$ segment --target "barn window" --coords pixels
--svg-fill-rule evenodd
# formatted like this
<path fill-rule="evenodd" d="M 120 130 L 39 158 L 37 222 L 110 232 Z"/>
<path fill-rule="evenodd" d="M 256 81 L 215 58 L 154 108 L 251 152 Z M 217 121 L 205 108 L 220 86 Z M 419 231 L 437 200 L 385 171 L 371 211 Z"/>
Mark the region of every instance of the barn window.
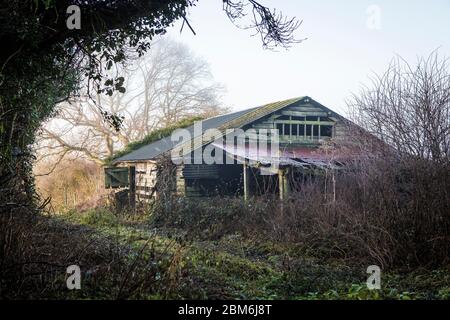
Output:
<path fill-rule="evenodd" d="M 279 135 L 283 135 L 284 133 L 283 128 L 283 124 L 281 123 L 277 123 L 277 129 L 279 133 Z"/>
<path fill-rule="evenodd" d="M 300 124 L 299 127 L 299 134 L 300 136 L 304 136 L 305 134 L 305 126 L 304 124 Z"/>
<path fill-rule="evenodd" d="M 292 136 L 297 136 L 298 134 L 298 126 L 300 125 L 296 124 L 292 124 L 292 128 L 291 132 Z"/>
<path fill-rule="evenodd" d="M 291 133 L 291 125 L 289 124 L 284 124 L 284 135 L 290 135 Z"/>
<path fill-rule="evenodd" d="M 332 126 L 330 125 L 321 125 L 320 128 L 320 136 L 323 137 L 332 137 Z"/>
<path fill-rule="evenodd" d="M 319 135 L 319 127 L 318 125 L 314 125 L 313 128 L 313 135 L 314 137 L 318 137 Z"/>
<path fill-rule="evenodd" d="M 309 137 L 311 136 L 312 129 L 312 125 L 306 125 L 306 136 Z"/>
<path fill-rule="evenodd" d="M 333 125 L 334 121 L 327 117 L 315 116 L 290 116 L 284 115 L 276 120 L 275 123 L 276 128 L 281 136 L 298 137 L 303 137 L 307 139 L 326 137 L 332 137 Z"/>

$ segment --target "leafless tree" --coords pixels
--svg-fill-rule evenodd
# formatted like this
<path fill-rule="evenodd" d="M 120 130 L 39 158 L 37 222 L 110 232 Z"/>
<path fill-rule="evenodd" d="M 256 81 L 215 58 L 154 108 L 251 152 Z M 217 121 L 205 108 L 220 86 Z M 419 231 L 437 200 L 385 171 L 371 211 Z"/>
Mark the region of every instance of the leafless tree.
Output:
<path fill-rule="evenodd" d="M 37 147 L 39 159 L 53 157 L 55 165 L 68 154 L 77 155 L 90 159 L 100 164 L 118 149 L 133 141 L 140 140 L 155 129 L 167 126 L 190 116 L 214 116 L 227 110 L 220 105 L 221 86 L 213 81 L 208 64 L 202 59 L 195 56 L 185 45 L 162 38 L 155 43 L 149 55 L 137 60 L 125 70 L 127 77 L 125 93 L 116 92 L 110 96 L 98 94 L 95 98 L 83 97 L 60 105 L 56 117 L 43 126 Z M 123 117 L 122 129 L 118 131 L 104 120 L 103 111 Z"/>
<path fill-rule="evenodd" d="M 450 76 L 447 58 L 440 58 L 436 50 L 426 58 L 420 58 L 416 65 L 412 66 L 402 58 L 398 57 L 393 60 L 384 74 L 373 77 L 371 86 L 364 86 L 359 94 L 354 94 L 348 103 L 354 121 L 402 154 L 428 160 L 439 161 L 448 161 L 450 157 Z"/>
<path fill-rule="evenodd" d="M 229 19 L 237 26 L 244 29 L 253 29 L 260 37 L 264 48 L 272 49 L 279 46 L 287 48 L 293 44 L 301 42 L 306 39 L 298 39 L 294 36 L 294 32 L 299 28 L 302 22 L 295 18 L 286 18 L 281 12 L 277 12 L 275 9 L 271 10 L 257 1 L 253 0 L 223 0 L 223 9 L 226 13 Z M 250 22 L 246 25 L 242 25 L 242 19 L 249 14 L 250 16 Z M 246 10 L 248 6 L 250 9 Z"/>

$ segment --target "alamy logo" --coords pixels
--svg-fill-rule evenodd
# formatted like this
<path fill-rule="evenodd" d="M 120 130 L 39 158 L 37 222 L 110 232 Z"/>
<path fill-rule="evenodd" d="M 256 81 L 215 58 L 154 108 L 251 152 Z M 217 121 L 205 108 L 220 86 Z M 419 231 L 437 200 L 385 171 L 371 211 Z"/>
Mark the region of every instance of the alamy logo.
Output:
<path fill-rule="evenodd" d="M 77 265 L 70 265 L 68 268 L 67 266 L 66 273 L 71 275 L 67 278 L 66 283 L 68 289 L 71 290 L 77 289 L 77 290 L 81 289 L 81 271 L 79 266 Z"/>
<path fill-rule="evenodd" d="M 370 290 L 378 289 L 377 290 L 381 289 L 381 270 L 379 266 L 375 265 L 372 265 L 368 267 L 366 272 L 370 275 L 369 276 L 366 282 L 367 288 Z"/>
<path fill-rule="evenodd" d="M 69 30 L 77 29 L 77 30 L 81 29 L 81 11 L 79 6 L 75 5 L 71 5 L 67 7 L 66 12 L 66 13 L 70 15 L 67 19 L 66 21 L 66 25 Z"/>
<path fill-rule="evenodd" d="M 381 28 L 381 8 L 377 5 L 369 5 L 371 6 L 367 7 L 366 12 L 368 16 L 366 22 L 367 28 L 371 29 L 372 30 L 380 30 Z"/>
<path fill-rule="evenodd" d="M 246 130 L 238 129 L 228 129 L 223 132 L 214 128 L 203 130 L 201 121 L 195 123 L 192 130 L 182 129 L 178 129 L 173 132 L 171 136 L 171 141 L 177 143 L 170 153 L 173 164 L 234 164 L 236 160 L 240 162 L 246 161 L 250 165 L 259 165 L 262 169 L 260 174 L 273 174 L 279 167 L 280 152 L 279 141 L 279 132 L 275 129 L 250 129 Z"/>

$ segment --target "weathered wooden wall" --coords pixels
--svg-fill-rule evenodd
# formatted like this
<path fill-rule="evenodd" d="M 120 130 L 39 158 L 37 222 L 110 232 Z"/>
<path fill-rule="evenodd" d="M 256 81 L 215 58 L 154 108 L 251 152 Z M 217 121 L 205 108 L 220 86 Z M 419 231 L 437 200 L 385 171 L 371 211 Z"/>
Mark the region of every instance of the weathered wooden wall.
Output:
<path fill-rule="evenodd" d="M 136 178 L 136 201 L 145 201 L 156 195 L 154 189 L 156 182 L 156 165 L 154 161 L 143 161 L 139 162 L 122 162 L 117 165 L 123 167 L 135 166 Z"/>
<path fill-rule="evenodd" d="M 272 114 L 254 122 L 247 128 L 252 128 L 257 130 L 262 129 L 278 129 L 281 124 L 291 124 L 292 132 L 285 134 L 279 132 L 280 143 L 309 144 L 319 144 L 323 141 L 327 140 L 331 138 L 335 138 L 346 135 L 345 127 L 335 114 L 324 109 L 319 106 L 309 103 L 300 102 L 282 110 L 272 113 Z M 331 137 L 321 135 L 319 130 L 313 128 L 320 126 L 332 126 Z M 311 133 L 307 134 L 306 125 L 311 129 Z M 313 135 L 316 130 L 320 134 Z"/>

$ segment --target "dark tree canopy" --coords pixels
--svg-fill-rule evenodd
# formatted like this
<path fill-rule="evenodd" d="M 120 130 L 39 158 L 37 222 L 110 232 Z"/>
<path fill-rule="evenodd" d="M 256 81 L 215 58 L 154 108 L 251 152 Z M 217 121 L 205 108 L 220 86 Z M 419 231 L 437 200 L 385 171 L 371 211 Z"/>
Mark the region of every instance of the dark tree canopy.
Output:
<path fill-rule="evenodd" d="M 31 1 L 16 0 L 10 1 L 2 0 L 0 15 L 0 38 L 3 48 L 0 53 L 0 96 L 1 176 L 2 184 L 12 190 L 23 189 L 28 198 L 34 197 L 33 184 L 30 178 L 32 154 L 29 149 L 34 140 L 35 134 L 41 123 L 52 114 L 55 105 L 77 92 L 82 79 L 86 78 L 96 83 L 97 90 L 108 93 L 113 89 L 121 89 L 124 79 L 120 77 L 103 80 L 103 72 L 115 63 L 124 62 L 127 57 L 125 50 L 132 48 L 140 55 L 149 47 L 148 43 L 154 35 L 162 33 L 174 20 L 184 15 L 186 7 L 193 4 L 189 1 L 87 1 L 43 0 Z M 75 3 L 80 6 L 82 29 L 69 30 L 66 25 L 67 7 Z M 115 125 L 119 125 L 117 117 L 105 113 L 105 118 Z"/>
<path fill-rule="evenodd" d="M 0 52 L 0 61 L 3 65 L 2 74 L 6 73 L 4 67 L 18 69 L 17 61 L 22 57 L 29 61 L 33 56 L 45 59 L 46 55 L 60 60 L 63 65 L 57 64 L 56 68 L 68 67 L 75 62 L 79 72 L 80 66 L 89 78 L 100 81 L 99 70 L 104 67 L 109 68 L 115 63 L 126 61 L 130 49 L 140 55 L 149 49 L 150 41 L 155 35 L 162 34 L 176 19 L 183 18 L 190 27 L 186 17 L 188 8 L 196 5 L 198 0 L 154 0 L 150 1 L 128 0 L 27 0 L 2 0 L 1 27 L 0 40 L 4 49 Z M 297 42 L 292 33 L 300 26 L 296 18 L 288 19 L 253 0 L 241 1 L 223 0 L 223 9 L 234 23 L 246 15 L 245 6 L 251 5 L 252 23 L 246 27 L 255 29 L 260 35 L 264 47 L 285 46 Z M 81 28 L 71 30 L 66 26 L 67 8 L 71 5 L 78 5 L 81 13 Z M 81 64 L 80 57 L 88 56 L 88 60 Z M 109 87 L 116 83 L 108 82 Z M 104 88 L 108 92 L 108 88 Z"/>
<path fill-rule="evenodd" d="M 43 121 L 51 117 L 57 103 L 77 94 L 83 85 L 84 90 L 111 95 L 114 90 L 124 92 L 124 77 L 113 72 L 115 64 L 125 63 L 130 57 L 143 55 L 149 48 L 152 38 L 161 34 L 178 19 L 182 19 L 193 30 L 188 21 L 187 10 L 197 5 L 198 0 L 11 0 L 0 0 L 0 39 L 2 46 L 0 53 L 0 180 L 2 186 L 7 186 L 7 190 L 17 190 L 17 184 L 28 198 L 34 195 L 31 173 L 31 167 L 33 156 L 30 147 L 34 141 L 36 133 Z M 250 6 L 252 13 L 251 18 L 253 22 L 249 27 L 260 33 L 264 47 L 286 46 L 296 41 L 292 34 L 299 25 L 295 19 L 286 19 L 282 16 L 253 0 L 242 0 L 238 1 L 222 0 L 223 8 L 228 16 L 233 22 L 245 16 L 244 7 Z M 80 9 L 81 29 L 68 29 L 67 24 L 67 8 L 71 5 L 77 5 Z M 118 130 L 121 124 L 121 116 L 103 112 L 104 119 Z"/>

